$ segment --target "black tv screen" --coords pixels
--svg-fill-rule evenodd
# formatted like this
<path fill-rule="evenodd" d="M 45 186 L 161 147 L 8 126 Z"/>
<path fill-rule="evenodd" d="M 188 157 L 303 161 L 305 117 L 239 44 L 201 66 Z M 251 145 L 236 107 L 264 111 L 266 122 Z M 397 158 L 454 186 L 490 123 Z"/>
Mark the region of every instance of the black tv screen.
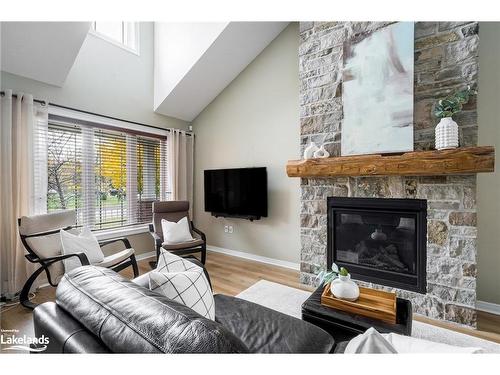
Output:
<path fill-rule="evenodd" d="M 267 217 L 267 172 L 265 167 L 258 168 L 249 168 L 206 170 L 204 172 L 205 211 L 210 212 L 216 216 L 244 216 Z"/>

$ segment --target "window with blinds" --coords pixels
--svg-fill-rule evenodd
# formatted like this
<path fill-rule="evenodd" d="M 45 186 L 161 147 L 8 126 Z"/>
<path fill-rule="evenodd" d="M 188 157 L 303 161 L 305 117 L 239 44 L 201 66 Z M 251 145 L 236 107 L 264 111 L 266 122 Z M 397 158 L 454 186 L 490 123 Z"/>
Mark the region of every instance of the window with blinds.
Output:
<path fill-rule="evenodd" d="M 157 200 L 170 198 L 166 186 L 166 139 L 158 137 L 140 135 L 81 124 L 72 124 L 49 119 L 48 127 L 45 131 L 47 178 L 47 211 L 66 209 L 75 209 L 77 213 L 77 225 L 84 225 L 96 230 L 113 228 L 151 222 L 152 218 L 152 203 Z M 43 153 L 44 148 L 35 148 L 35 153 Z"/>
<path fill-rule="evenodd" d="M 64 209 L 78 209 L 81 207 L 82 169 L 82 138 L 81 129 L 75 127 L 50 124 L 47 135 L 47 210 L 50 211 Z M 42 153 L 43 150 L 36 150 Z"/>

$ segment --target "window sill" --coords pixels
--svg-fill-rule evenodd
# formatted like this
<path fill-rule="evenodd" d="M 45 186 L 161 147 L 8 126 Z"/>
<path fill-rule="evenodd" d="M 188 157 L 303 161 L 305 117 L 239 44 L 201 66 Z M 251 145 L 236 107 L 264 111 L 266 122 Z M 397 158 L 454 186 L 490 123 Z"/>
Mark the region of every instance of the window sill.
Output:
<path fill-rule="evenodd" d="M 126 236 L 134 235 L 149 232 L 148 224 L 142 224 L 140 225 L 132 226 L 130 227 L 101 230 L 93 232 L 97 239 L 101 241 L 104 240 L 108 240 Z"/>

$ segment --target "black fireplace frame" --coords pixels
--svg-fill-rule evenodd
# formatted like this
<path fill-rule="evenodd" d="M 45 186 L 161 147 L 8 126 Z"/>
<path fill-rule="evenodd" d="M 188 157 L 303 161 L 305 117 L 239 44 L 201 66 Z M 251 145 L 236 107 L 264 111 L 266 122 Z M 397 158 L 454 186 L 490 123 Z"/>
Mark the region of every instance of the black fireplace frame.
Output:
<path fill-rule="evenodd" d="M 360 280 L 386 286 L 395 287 L 400 289 L 412 291 L 424 294 L 426 293 L 427 225 L 427 201 L 420 199 L 375 198 L 334 197 L 327 197 L 327 228 L 328 232 L 327 237 L 327 263 L 329 268 L 334 261 L 340 267 L 344 267 L 348 269 L 353 279 Z M 377 270 L 371 267 L 341 262 L 336 259 L 334 234 L 335 226 L 335 216 L 334 214 L 336 210 L 346 210 L 367 211 L 409 213 L 416 216 L 416 236 L 417 248 L 416 265 L 417 275 L 405 275 L 401 273 L 385 270 Z"/>

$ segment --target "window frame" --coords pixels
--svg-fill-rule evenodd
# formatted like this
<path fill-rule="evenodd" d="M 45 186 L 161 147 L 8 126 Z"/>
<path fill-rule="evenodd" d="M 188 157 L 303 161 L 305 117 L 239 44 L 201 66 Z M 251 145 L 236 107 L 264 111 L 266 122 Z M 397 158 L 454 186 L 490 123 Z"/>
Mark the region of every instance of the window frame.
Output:
<path fill-rule="evenodd" d="M 81 126 L 80 122 L 86 123 L 87 122 L 106 127 L 110 130 L 121 131 L 129 131 L 132 133 L 142 133 L 142 136 L 162 139 L 166 142 L 169 135 L 168 129 L 154 128 L 146 127 L 142 125 L 105 117 L 94 114 L 77 111 L 65 108 L 50 106 L 48 115 L 64 117 L 73 120 L 77 126 Z M 104 240 L 111 239 L 123 236 L 145 233 L 149 232 L 149 223 L 136 223 L 138 224 L 126 225 L 121 227 L 117 227 L 94 230 L 93 232 L 99 240 Z M 160 197 L 160 199 L 170 199 L 172 193 L 165 185 L 165 197 Z"/>
<path fill-rule="evenodd" d="M 135 44 L 136 48 L 135 49 L 124 44 L 124 42 L 120 42 L 96 30 L 96 21 L 91 22 L 91 27 L 88 33 L 93 36 L 103 40 L 118 47 L 138 56 L 140 56 L 140 22 L 130 22 L 134 24 Z M 125 23 L 129 23 L 126 21 L 122 21 L 122 39 L 124 38 L 125 32 Z"/>

